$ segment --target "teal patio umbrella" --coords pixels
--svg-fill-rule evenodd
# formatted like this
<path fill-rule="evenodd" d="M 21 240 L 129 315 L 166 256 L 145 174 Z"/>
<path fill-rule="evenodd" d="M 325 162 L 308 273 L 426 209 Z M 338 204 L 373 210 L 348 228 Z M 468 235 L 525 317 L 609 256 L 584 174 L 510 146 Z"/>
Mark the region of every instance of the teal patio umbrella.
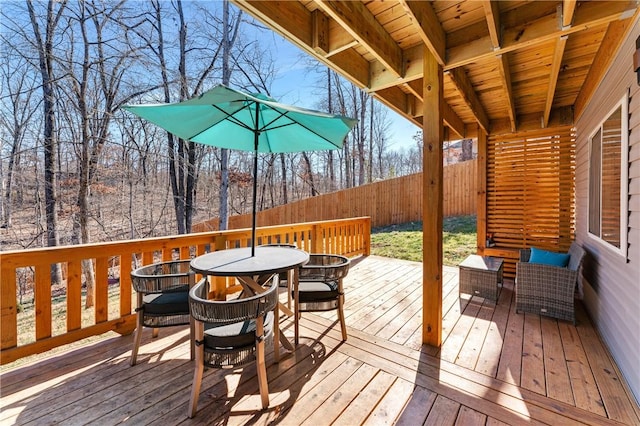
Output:
<path fill-rule="evenodd" d="M 256 233 L 256 207 L 258 152 L 269 153 L 279 153 L 326 150 L 341 148 L 348 133 L 358 121 L 354 119 L 282 104 L 263 94 L 251 94 L 229 88 L 223 85 L 219 85 L 201 95 L 179 103 L 163 104 L 128 105 L 125 109 L 155 124 L 182 139 L 222 148 L 250 151 L 254 151 L 253 178 L 252 235 L 252 257 L 255 253 Z"/>

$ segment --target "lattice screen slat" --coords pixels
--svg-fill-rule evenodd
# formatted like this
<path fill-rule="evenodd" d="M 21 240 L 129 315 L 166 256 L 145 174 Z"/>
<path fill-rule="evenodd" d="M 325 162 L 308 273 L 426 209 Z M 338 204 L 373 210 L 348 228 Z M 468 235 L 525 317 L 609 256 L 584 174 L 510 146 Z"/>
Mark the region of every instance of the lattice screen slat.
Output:
<path fill-rule="evenodd" d="M 556 251 L 567 251 L 574 236 L 575 228 L 575 204 L 574 200 L 575 168 L 575 135 L 571 127 L 562 127 L 510 135 L 490 136 L 488 146 L 487 195 L 487 232 L 492 233 L 498 248 L 516 249 L 534 246 Z"/>

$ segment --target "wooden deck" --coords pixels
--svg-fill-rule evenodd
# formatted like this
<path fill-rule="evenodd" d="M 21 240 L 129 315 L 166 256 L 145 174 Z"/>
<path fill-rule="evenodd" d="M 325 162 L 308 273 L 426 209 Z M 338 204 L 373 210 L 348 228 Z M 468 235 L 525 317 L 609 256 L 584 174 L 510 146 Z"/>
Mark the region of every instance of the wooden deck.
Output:
<path fill-rule="evenodd" d="M 180 328 L 161 330 L 160 337 L 151 341 L 150 332 L 144 335 L 137 366 L 128 366 L 132 336 L 112 337 L 3 373 L 1 379 L 0 424 L 159 424 L 264 424 L 268 423 L 321 425 L 394 424 L 416 425 L 585 424 L 640 424 L 640 411 L 630 396 L 612 360 L 581 306 L 577 310 L 577 326 L 514 311 L 512 283 L 505 283 L 497 305 L 479 298 L 458 297 L 457 268 L 444 268 L 444 344 L 440 350 L 420 345 L 421 303 L 421 264 L 371 256 L 356 260 L 345 282 L 348 342 L 340 343 L 340 331 L 333 312 L 303 315 L 301 323 L 302 345 L 276 365 L 268 354 L 270 407 L 262 412 L 254 365 L 239 370 L 206 370 L 196 419 L 186 417 L 193 368 L 188 351 L 188 329 Z M 282 323 L 285 333 L 292 338 L 294 326 L 289 318 Z"/>

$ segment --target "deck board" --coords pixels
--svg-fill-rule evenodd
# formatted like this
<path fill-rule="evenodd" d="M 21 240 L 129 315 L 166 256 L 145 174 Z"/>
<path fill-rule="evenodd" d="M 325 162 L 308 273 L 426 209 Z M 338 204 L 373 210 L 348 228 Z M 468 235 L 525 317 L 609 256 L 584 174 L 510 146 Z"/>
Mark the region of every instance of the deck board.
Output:
<path fill-rule="evenodd" d="M 273 422 L 286 425 L 423 424 L 498 425 L 513 424 L 640 424 L 639 409 L 630 396 L 609 353 L 580 304 L 577 310 L 577 325 L 513 311 L 513 282 L 506 282 L 497 302 L 458 294 L 457 268 L 445 268 L 443 286 L 444 343 L 441 349 L 421 345 L 421 264 L 372 256 L 355 262 L 345 281 L 348 339 L 343 343 L 334 311 L 321 314 L 304 313 L 300 323 L 301 343 L 293 353 L 284 353 L 279 363 L 274 363 L 272 350 L 267 355 L 270 407 L 262 411 L 254 364 L 240 369 L 205 370 L 196 419 L 186 417 L 194 365 L 189 359 L 188 328 L 182 327 L 163 329 L 156 340 L 144 333 L 137 366 L 128 366 L 132 337 L 106 336 L 102 340 L 1 373 L 0 420 L 1 424 L 31 424 L 52 423 L 77 424 L 96 423 L 109 425 L 126 421 L 131 424 L 264 424 Z M 293 334 L 293 319 L 285 318 L 281 330 L 291 338 Z"/>

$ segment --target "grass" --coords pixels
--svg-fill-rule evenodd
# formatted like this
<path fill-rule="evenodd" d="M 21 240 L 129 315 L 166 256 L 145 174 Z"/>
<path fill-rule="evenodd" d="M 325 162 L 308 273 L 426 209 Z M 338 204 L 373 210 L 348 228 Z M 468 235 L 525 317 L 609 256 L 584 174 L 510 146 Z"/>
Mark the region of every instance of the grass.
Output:
<path fill-rule="evenodd" d="M 403 224 L 373 229 L 371 237 L 371 254 L 388 257 L 421 262 L 423 258 L 422 247 L 422 222 L 411 222 Z M 477 253 L 476 216 L 458 216 L 443 218 L 443 265 L 456 266 L 470 254 Z"/>

